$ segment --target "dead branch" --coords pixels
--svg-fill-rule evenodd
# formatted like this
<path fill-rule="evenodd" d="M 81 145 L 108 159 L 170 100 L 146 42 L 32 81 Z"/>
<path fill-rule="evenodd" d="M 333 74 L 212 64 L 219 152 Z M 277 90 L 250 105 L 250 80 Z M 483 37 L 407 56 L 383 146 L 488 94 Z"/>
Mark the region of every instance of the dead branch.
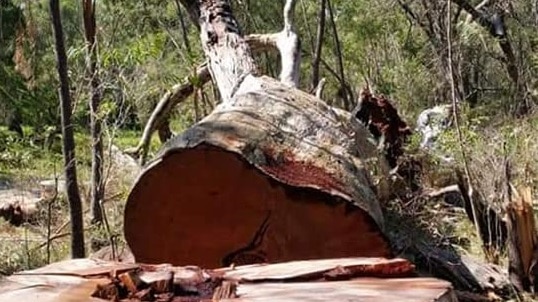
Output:
<path fill-rule="evenodd" d="M 443 188 L 427 193 L 427 197 L 431 198 L 435 198 L 449 193 L 460 192 L 459 186 L 456 184 L 457 185 L 453 185 L 447 186 Z"/>
<path fill-rule="evenodd" d="M 195 86 L 199 86 L 207 83 L 210 79 L 210 75 L 207 63 L 204 63 L 198 67 L 194 75 L 185 78 L 182 83 L 176 85 L 162 97 L 152 113 L 145 127 L 139 144 L 134 148 L 129 149 L 124 152 L 140 158 L 143 164 L 146 157 L 151 137 L 154 132 L 161 124 L 165 122 L 171 111 L 175 106 L 183 101 L 194 92 Z"/>
<path fill-rule="evenodd" d="M 323 78 L 318 82 L 316 89 L 315 90 L 315 94 L 317 98 L 322 99 L 322 96 L 324 88 L 326 83 L 326 79 L 324 78 Z"/>
<path fill-rule="evenodd" d="M 281 60 L 282 70 L 280 76 L 281 81 L 293 87 L 297 87 L 299 82 L 300 50 L 300 40 L 293 30 L 293 17 L 295 5 L 295 0 L 288 0 L 285 5 L 283 11 L 285 23 L 282 31 L 278 33 L 260 34 L 253 34 L 245 37 L 245 40 L 252 51 L 259 52 L 278 49 L 281 54 Z M 188 98 L 195 90 L 194 84 L 201 87 L 211 79 L 208 63 L 206 62 L 197 68 L 196 73 L 194 77 L 188 77 L 181 83 L 175 86 L 161 98 L 145 126 L 144 131 L 139 143 L 136 147 L 125 150 L 125 152 L 135 157 L 140 158 L 141 163 L 144 164 L 152 134 L 161 124 L 165 122 L 171 111 L 175 106 Z M 190 16 L 197 16 L 197 13 L 189 12 Z M 189 3 L 186 7 L 191 7 Z M 198 21 L 194 20 L 196 25 Z"/>
<path fill-rule="evenodd" d="M 299 82 L 300 52 L 300 40 L 297 34 L 293 30 L 293 18 L 296 0 L 287 0 L 283 10 L 284 18 L 284 28 L 278 35 L 276 44 L 281 55 L 281 66 L 280 81 L 293 87 L 298 87 Z"/>

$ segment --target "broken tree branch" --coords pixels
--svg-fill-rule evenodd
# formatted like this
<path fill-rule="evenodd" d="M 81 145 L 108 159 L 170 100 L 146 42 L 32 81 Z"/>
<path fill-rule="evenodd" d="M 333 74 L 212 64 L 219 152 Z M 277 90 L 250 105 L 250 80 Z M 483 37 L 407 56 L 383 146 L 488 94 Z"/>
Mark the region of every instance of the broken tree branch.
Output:
<path fill-rule="evenodd" d="M 280 51 L 282 60 L 282 70 L 280 76 L 281 81 L 293 87 L 297 87 L 299 82 L 300 50 L 300 40 L 293 30 L 293 17 L 295 4 L 295 0 L 287 0 L 283 10 L 285 23 L 282 31 L 278 33 L 260 34 L 253 34 L 245 37 L 244 39 L 249 46 L 251 51 L 259 52 L 277 49 Z M 125 152 L 135 157 L 139 157 L 142 164 L 144 164 L 146 158 L 151 137 L 154 132 L 166 119 L 172 109 L 178 104 L 183 101 L 195 91 L 194 85 L 201 87 L 211 79 L 207 62 L 199 66 L 194 77 L 188 77 L 180 84 L 176 85 L 162 97 L 145 126 L 143 134 L 139 143 L 136 147 L 126 150 Z M 189 1 L 181 1 L 188 8 L 190 16 L 198 16 L 198 8 Z M 195 20 L 197 25 L 198 20 Z"/>
<path fill-rule="evenodd" d="M 316 97 L 320 99 L 322 99 L 322 96 L 324 88 L 326 81 L 326 79 L 324 78 L 322 78 L 317 85 L 315 92 Z"/>
<path fill-rule="evenodd" d="M 143 135 L 138 145 L 134 148 L 128 149 L 125 152 L 136 157 L 140 156 L 141 162 L 144 163 L 147 153 L 152 134 L 166 119 L 172 109 L 178 104 L 183 101 L 194 92 L 195 86 L 199 86 L 207 83 L 210 79 L 209 69 L 206 62 L 198 67 L 194 75 L 186 77 L 181 84 L 176 85 L 162 97 L 152 113 L 144 129 Z"/>
<path fill-rule="evenodd" d="M 298 87 L 299 83 L 299 79 L 300 71 L 299 73 L 300 61 L 300 40 L 297 34 L 293 30 L 293 18 L 296 0 L 287 0 L 285 4 L 283 12 L 284 16 L 284 29 L 278 34 L 276 44 L 281 55 L 281 66 L 280 81 L 292 87 Z"/>

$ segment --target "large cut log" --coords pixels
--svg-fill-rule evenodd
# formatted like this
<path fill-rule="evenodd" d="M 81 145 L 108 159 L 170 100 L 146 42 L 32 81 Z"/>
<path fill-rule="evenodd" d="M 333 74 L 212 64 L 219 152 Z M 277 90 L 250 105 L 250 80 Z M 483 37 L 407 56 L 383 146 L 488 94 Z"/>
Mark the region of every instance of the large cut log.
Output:
<path fill-rule="evenodd" d="M 249 77 L 245 79 L 248 92 L 238 92 L 232 101 L 220 105 L 205 119 L 181 135 L 168 142 L 155 161 L 151 162 L 136 182 L 126 204 L 124 228 L 126 240 L 138 262 L 169 262 L 175 264 L 192 263 L 209 267 L 243 263 L 355 256 L 390 256 L 389 246 L 382 232 L 383 217 L 364 165 L 375 153 L 365 129 L 340 118 L 322 101 L 307 93 L 292 89 L 274 79 Z"/>
<path fill-rule="evenodd" d="M 126 240 L 137 261 L 148 262 L 191 263 L 213 268 L 223 265 L 353 256 L 391 256 L 383 231 L 383 217 L 366 170 L 367 154 L 376 154 L 368 143 L 366 130 L 341 113 L 336 113 L 322 101 L 295 88 L 298 82 L 298 42 L 292 31 L 291 20 L 294 1 L 287 1 L 284 7 L 285 25 L 282 38 L 291 38 L 289 45 L 277 39 L 277 45 L 283 55 L 280 82 L 268 77 L 260 76 L 249 46 L 243 37 L 227 0 L 181 0 L 192 16 L 197 16 L 201 31 L 200 37 L 211 71 L 223 101 L 213 112 L 197 124 L 165 145 L 155 161 L 150 163 L 134 185 L 126 204 L 124 226 Z"/>

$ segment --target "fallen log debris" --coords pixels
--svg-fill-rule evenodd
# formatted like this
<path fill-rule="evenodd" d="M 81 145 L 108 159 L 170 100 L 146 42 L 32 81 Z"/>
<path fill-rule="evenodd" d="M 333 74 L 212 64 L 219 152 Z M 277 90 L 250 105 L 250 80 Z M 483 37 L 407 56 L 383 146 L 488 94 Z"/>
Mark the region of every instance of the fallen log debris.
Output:
<path fill-rule="evenodd" d="M 304 261 L 297 261 L 275 264 L 262 264 L 224 268 L 209 270 L 193 266 L 175 267 L 168 264 L 155 265 L 139 264 L 127 264 L 87 259 L 68 260 L 31 271 L 26 271 L 15 274 L 0 282 L 0 302 L 13 301 L 123 301 L 218 301 L 223 300 L 232 302 L 249 301 L 379 301 L 458 301 L 449 282 L 428 278 L 414 278 L 414 266 L 405 259 L 362 258 L 341 258 Z"/>
<path fill-rule="evenodd" d="M 13 189 L 0 191 L 0 218 L 2 218 L 13 226 L 20 226 L 26 222 L 31 222 L 35 220 L 37 213 L 38 215 L 39 204 L 43 199 L 30 192 L 15 190 L 14 188 Z"/>

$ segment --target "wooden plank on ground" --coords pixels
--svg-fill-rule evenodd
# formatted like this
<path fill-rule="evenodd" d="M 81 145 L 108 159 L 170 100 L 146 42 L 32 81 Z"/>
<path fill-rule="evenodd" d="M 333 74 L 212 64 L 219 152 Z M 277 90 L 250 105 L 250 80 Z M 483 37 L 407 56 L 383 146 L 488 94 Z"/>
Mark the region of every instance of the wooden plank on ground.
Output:
<path fill-rule="evenodd" d="M 234 269 L 222 269 L 216 271 L 225 271 L 225 278 L 243 281 L 279 280 L 300 279 L 309 279 L 322 278 L 325 273 L 340 268 L 346 269 L 354 277 L 365 276 L 390 277 L 408 275 L 414 272 L 414 266 L 407 260 L 403 259 L 365 258 L 360 257 L 358 258 L 346 258 L 313 260 L 295 261 L 273 264 L 262 264 L 237 267 Z"/>
<path fill-rule="evenodd" d="M 271 283 L 239 284 L 237 291 L 238 298 L 222 301 L 235 302 L 275 302 L 279 301 L 294 302 L 308 301 L 312 302 L 325 301 L 374 302 L 387 301 L 410 302 L 423 301 L 452 302 L 457 300 L 449 282 L 428 278 L 385 279 L 361 278 L 357 280 L 333 282 L 311 282 L 289 283 Z"/>

